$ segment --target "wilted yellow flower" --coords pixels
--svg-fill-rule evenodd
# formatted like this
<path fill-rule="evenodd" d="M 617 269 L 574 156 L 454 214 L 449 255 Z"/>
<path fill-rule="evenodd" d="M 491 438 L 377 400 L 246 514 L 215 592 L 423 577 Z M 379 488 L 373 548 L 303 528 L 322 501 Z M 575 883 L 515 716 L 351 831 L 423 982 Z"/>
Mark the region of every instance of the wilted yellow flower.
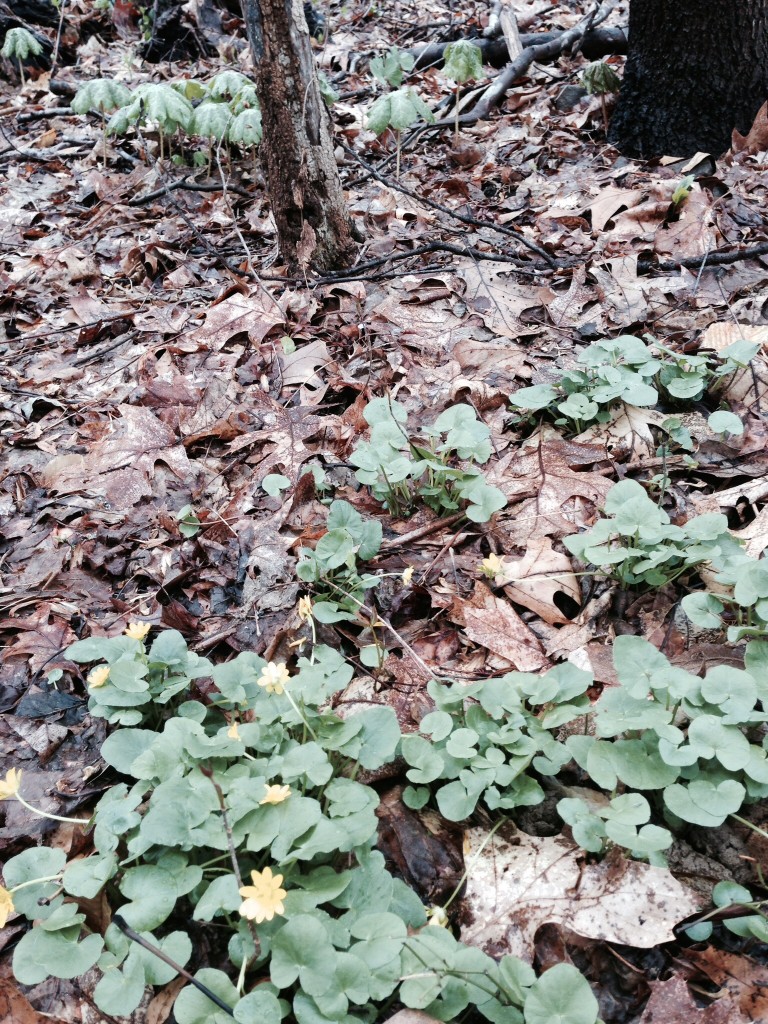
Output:
<path fill-rule="evenodd" d="M 494 578 L 503 573 L 505 568 L 504 559 L 493 553 L 492 553 L 481 562 L 479 567 L 481 572 L 489 578 Z"/>
<path fill-rule="evenodd" d="M 299 599 L 298 608 L 298 615 L 302 622 L 312 617 L 312 604 L 311 600 L 308 596 L 304 596 Z"/>
<path fill-rule="evenodd" d="M 291 790 L 289 785 L 278 785 L 280 784 L 268 785 L 265 784 L 265 797 L 260 801 L 260 805 L 271 804 L 279 804 L 286 800 L 291 794 Z"/>
<path fill-rule="evenodd" d="M 0 929 L 5 927 L 8 917 L 14 910 L 12 895 L 6 888 L 0 885 Z"/>
<path fill-rule="evenodd" d="M 260 676 L 257 681 L 259 686 L 265 688 L 268 693 L 283 694 L 285 685 L 289 680 L 289 674 L 284 662 L 277 663 L 269 662 L 262 671 Z"/>
<path fill-rule="evenodd" d="M 125 630 L 125 635 L 130 638 L 141 641 L 146 637 L 152 627 L 149 623 L 141 622 L 131 622 Z"/>
<path fill-rule="evenodd" d="M 238 728 L 238 723 L 234 720 L 227 731 L 228 738 L 235 740 L 239 740 L 241 739 Z"/>
<path fill-rule="evenodd" d="M 262 872 L 252 871 L 251 876 L 253 885 L 241 887 L 239 891 L 244 900 L 239 910 L 240 915 L 256 922 L 271 921 L 276 914 L 281 915 L 285 912 L 283 900 L 287 892 L 281 888 L 283 874 L 273 875 L 270 867 L 266 867 Z"/>
<path fill-rule="evenodd" d="M 4 782 L 0 781 L 0 800 L 8 799 L 16 796 L 19 791 L 22 773 L 17 769 L 10 769 L 6 774 Z"/>
<path fill-rule="evenodd" d="M 449 919 L 444 907 L 433 905 L 426 910 L 429 925 L 446 928 L 449 926 Z"/>
<path fill-rule="evenodd" d="M 100 666 L 96 668 L 88 675 L 87 680 L 89 688 L 98 688 L 104 685 L 109 677 L 110 671 L 109 666 Z"/>
<path fill-rule="evenodd" d="M 407 586 L 411 583 L 414 572 L 414 566 L 408 565 L 401 575 L 401 580 L 403 585 Z"/>

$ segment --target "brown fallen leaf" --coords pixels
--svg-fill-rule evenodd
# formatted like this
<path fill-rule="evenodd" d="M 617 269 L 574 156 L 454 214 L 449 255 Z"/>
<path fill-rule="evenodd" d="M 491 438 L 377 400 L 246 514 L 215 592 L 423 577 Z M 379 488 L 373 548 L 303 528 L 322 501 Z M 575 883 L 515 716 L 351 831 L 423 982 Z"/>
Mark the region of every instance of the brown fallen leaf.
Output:
<path fill-rule="evenodd" d="M 732 131 L 732 153 L 743 153 L 749 155 L 755 155 L 768 149 L 768 101 L 761 106 L 747 135 L 742 135 L 736 128 Z"/>
<path fill-rule="evenodd" d="M 536 613 L 546 622 L 552 624 L 564 624 L 571 621 L 554 602 L 555 595 L 565 595 L 577 604 L 581 604 L 581 592 L 569 558 L 564 554 L 553 550 L 551 540 L 545 536 L 530 540 L 525 555 L 518 559 L 504 558 L 502 570 L 495 580 L 504 587 L 504 592 L 510 600 Z"/>
<path fill-rule="evenodd" d="M 456 597 L 451 610 L 451 616 L 454 621 L 463 621 L 465 633 L 470 639 L 506 660 L 515 669 L 522 671 L 535 671 L 549 667 L 549 661 L 545 655 L 538 639 L 507 601 L 492 594 L 485 584 L 478 582 L 470 601 Z"/>
<path fill-rule="evenodd" d="M 13 981 L 0 979 L 0 1020 L 6 1024 L 57 1024 L 57 1020 L 49 1015 L 38 1013 L 31 1005 Z"/>
<path fill-rule="evenodd" d="M 679 975 L 675 975 L 668 979 L 651 983 L 652 993 L 638 1024 L 746 1024 L 747 1019 L 729 997 L 720 998 L 705 1008 L 698 1007 L 692 998 L 685 979 Z"/>
<path fill-rule="evenodd" d="M 208 309 L 203 325 L 187 334 L 184 340 L 187 345 L 193 344 L 218 349 L 237 335 L 244 335 L 255 345 L 260 343 L 271 329 L 286 320 L 284 314 L 262 287 L 249 294 L 236 293 Z"/>
<path fill-rule="evenodd" d="M 768 1020 L 768 988 L 766 984 L 766 969 L 764 965 L 744 956 L 717 950 L 713 946 L 701 951 L 693 950 L 686 951 L 686 959 L 700 969 L 709 979 L 727 992 L 733 1002 L 737 1004 L 748 1021 L 763 1022 Z"/>
<path fill-rule="evenodd" d="M 626 859 L 617 851 L 598 863 L 586 863 L 582 849 L 563 837 L 533 837 L 510 826 L 496 833 L 489 841 L 486 829 L 474 828 L 465 832 L 465 858 L 470 867 L 464 900 L 465 916 L 469 923 L 462 928 L 461 940 L 492 952 L 495 957 L 508 953 L 529 961 L 533 959 L 535 933 L 542 923 L 555 922 L 583 937 L 647 948 L 674 939 L 674 925 L 699 909 L 701 902 L 695 894 L 677 881 L 669 871 Z"/>

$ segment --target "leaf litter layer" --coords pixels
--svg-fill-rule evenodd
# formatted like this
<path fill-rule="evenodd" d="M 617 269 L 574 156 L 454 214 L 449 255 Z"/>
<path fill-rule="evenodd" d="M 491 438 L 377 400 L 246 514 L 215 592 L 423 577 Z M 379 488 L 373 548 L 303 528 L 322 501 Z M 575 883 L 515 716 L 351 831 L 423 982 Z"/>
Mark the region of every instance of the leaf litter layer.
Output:
<path fill-rule="evenodd" d="M 358 270 L 320 281 L 290 280 L 273 262 L 274 239 L 266 197 L 251 159 L 213 160 L 210 172 L 158 162 L 155 132 L 109 139 L 105 163 L 98 119 L 45 114 L 61 102 L 47 91 L 47 76 L 3 89 L 13 145 L 3 153 L 3 436 L 3 770 L 22 767 L 25 799 L 49 812 L 80 817 L 116 779 L 102 774 L 103 719 L 88 716 L 85 677 L 65 652 L 79 637 L 117 636 L 135 619 L 182 632 L 192 649 L 220 664 L 245 651 L 293 664 L 296 639 L 310 640 L 296 559 L 327 533 L 327 498 L 341 499 L 383 530 L 379 553 L 363 567 L 382 579 L 353 620 L 316 624 L 318 639 L 343 652 L 357 676 L 342 701 L 390 705 L 407 733 L 435 708 L 425 686 L 432 675 L 466 681 L 548 670 L 565 660 L 593 674 L 592 700 L 617 684 L 610 641 L 625 632 L 644 636 L 682 671 L 743 666 L 743 649 L 716 629 L 696 634 L 678 606 L 685 591 L 674 578 L 651 590 L 622 590 L 573 560 L 562 539 L 592 526 L 616 479 L 663 477 L 664 507 L 676 526 L 702 513 L 724 513 L 755 559 L 765 547 L 765 368 L 762 351 L 716 401 L 742 417 L 744 434 L 717 434 L 706 423 L 714 405 L 622 405 L 609 420 L 576 432 L 546 418 L 522 422 L 508 400 L 522 387 L 549 384 L 598 338 L 649 333 L 677 352 L 720 351 L 736 341 L 766 344 L 765 269 L 760 257 L 701 270 L 703 256 L 761 242 L 766 179 L 757 144 L 742 140 L 722 159 L 640 165 L 604 146 L 600 98 L 563 99 L 585 64 L 581 56 L 533 66 L 494 115 L 463 129 L 457 143 L 450 128 L 405 139 L 398 181 L 391 139 L 367 131 L 364 112 L 375 91 L 359 54 L 382 54 L 483 28 L 483 10 L 454 15 L 433 3 L 407 26 L 392 12 L 341 11 L 318 58 L 340 96 L 334 114 L 351 209 L 368 236 Z M 511 865 L 507 836 L 465 854 L 469 888 L 456 923 L 468 937 L 483 929 L 485 947 L 546 966 L 571 959 L 598 992 L 603 1020 L 651 1020 L 662 992 L 669 1019 L 760 1020 L 759 974 L 764 948 L 717 929 L 713 940 L 667 946 L 679 921 L 707 905 L 712 881 L 728 877 L 758 890 L 766 843 L 742 828 L 687 829 L 668 857 L 685 894 L 666 899 L 647 876 L 662 870 L 620 858 L 591 859 L 573 843 L 554 805 L 586 781 L 571 766 L 541 806 L 517 806 Z M 482 471 L 508 502 L 484 524 L 419 505 L 392 516 L 355 478 L 352 454 L 370 429 L 363 413 L 373 397 L 395 397 L 417 436 L 458 403 L 471 407 L 490 431 L 492 454 Z M 387 853 L 400 875 L 424 893 L 435 864 L 449 881 L 431 897 L 444 903 L 463 871 L 461 836 L 433 811 L 408 810 L 397 795 L 383 802 L 381 830 L 399 838 Z M 91 851 L 79 830 L 46 822 L 6 802 L 3 860 L 43 844 L 76 856 Z M 150 78 L 105 27 L 79 43 L 80 67 L 63 67 L 57 78 L 74 83 L 108 72 L 134 87 Z M 36 1010 L 74 1021 L 88 1013 L 68 982 L 50 979 L 27 992 Z M 523 4 L 516 9 L 521 30 L 570 29 L 587 13 L 567 5 Z M 454 85 L 432 68 L 410 78 L 431 108 L 454 95 Z M 717 1005 L 692 1004 L 685 978 L 722 987 Z M 663 445 L 670 416 L 679 416 L 695 447 Z M 553 900 L 551 868 L 535 861 L 559 842 L 564 851 Z M 10 982 L 3 982 L 18 1014 L 34 1012 Z M 210 58 L 193 71 L 206 80 L 226 65 Z M 498 883 L 499 873 L 515 872 L 524 894 Z M 476 811 L 465 842 L 472 839 L 490 824 Z M 683 177 L 696 177 L 683 202 L 671 201 Z M 8 931 L 7 953 L 25 930 L 18 917 Z M 103 905 L 92 912 L 97 932 L 109 922 Z M 745 812 L 764 825 L 763 803 Z M 241 43 L 234 61 L 248 71 Z"/>

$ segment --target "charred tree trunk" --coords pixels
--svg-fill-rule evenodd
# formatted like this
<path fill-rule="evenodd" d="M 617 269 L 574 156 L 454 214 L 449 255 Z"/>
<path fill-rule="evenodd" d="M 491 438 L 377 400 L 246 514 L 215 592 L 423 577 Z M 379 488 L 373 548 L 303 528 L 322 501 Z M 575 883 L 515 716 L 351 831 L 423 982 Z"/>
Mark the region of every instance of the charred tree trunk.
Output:
<path fill-rule="evenodd" d="M 261 154 L 266 173 L 269 195 L 276 224 L 281 256 L 290 266 L 322 270 L 349 265 L 356 251 L 352 223 L 346 207 L 335 160 L 329 116 L 319 92 L 316 70 L 301 0 L 242 0 L 249 41 L 254 59 L 257 91 L 262 110 L 263 132 Z"/>
<path fill-rule="evenodd" d="M 768 98 L 768 0 L 631 0 L 629 20 L 629 51 L 618 104 L 610 126 L 609 139 L 623 154 L 645 158 L 663 155 L 687 156 L 701 150 L 718 155 L 729 147 L 733 128 L 746 133 L 762 103 Z"/>

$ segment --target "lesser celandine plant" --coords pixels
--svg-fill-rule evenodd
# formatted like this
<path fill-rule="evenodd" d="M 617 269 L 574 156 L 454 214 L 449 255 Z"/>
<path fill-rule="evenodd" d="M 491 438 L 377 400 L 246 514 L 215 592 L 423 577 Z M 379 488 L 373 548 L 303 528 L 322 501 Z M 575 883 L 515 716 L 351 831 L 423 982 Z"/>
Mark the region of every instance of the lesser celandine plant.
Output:
<path fill-rule="evenodd" d="M 435 707 L 411 734 L 402 735 L 394 711 L 382 702 L 339 717 L 329 700 L 351 682 L 352 670 L 338 651 L 315 643 L 314 622 L 319 605 L 304 596 L 297 617 L 312 628 L 311 652 L 293 667 L 246 652 L 218 666 L 190 651 L 180 633 L 170 629 L 148 641 L 149 623 L 132 623 L 121 636 L 80 640 L 67 651 L 72 662 L 88 665 L 89 712 L 117 726 L 101 748 L 104 760 L 125 779 L 102 796 L 90 819 L 47 817 L 74 823 L 92 835 L 93 852 L 70 861 L 59 847 L 29 850 L 6 862 L 0 897 L 0 923 L 19 913 L 33 924 L 15 947 L 13 970 L 23 985 L 100 970 L 93 998 L 104 1014 L 130 1014 L 149 987 L 165 985 L 180 973 L 188 980 L 173 1006 L 178 1024 L 236 1021 L 358 1024 L 383 1018 L 397 1002 L 448 1022 L 471 1006 L 494 1024 L 595 1024 L 598 1006 L 585 980 L 571 965 L 558 965 L 537 979 L 531 968 L 509 955 L 498 961 L 454 938 L 445 906 L 426 908 L 407 884 L 391 875 L 376 847 L 378 794 L 355 778 L 360 768 L 373 772 L 399 755 L 405 763 L 405 801 L 412 809 L 435 803 L 445 818 L 462 822 L 482 803 L 488 811 L 506 811 L 544 799 L 539 780 L 574 761 L 591 783 L 613 797 L 598 809 L 574 797 L 559 801 L 558 810 L 579 844 L 598 855 L 615 845 L 661 866 L 672 837 L 665 825 L 717 826 L 749 803 L 768 795 L 767 743 L 758 741 L 768 694 L 768 644 L 759 638 L 748 645 L 744 669 L 716 665 L 701 678 L 676 667 L 642 637 L 618 637 L 613 645 L 618 684 L 590 703 L 591 675 L 566 662 L 541 675 L 516 672 L 464 686 L 433 680 L 427 686 Z M 379 546 L 357 512 L 337 502 L 332 540 L 355 559 Z M 703 556 L 713 564 L 738 554 L 715 522 L 695 534 Z M 78 903 L 103 893 L 111 909 L 111 922 L 103 935 L 91 931 Z M 209 930 L 221 968 L 198 967 L 188 922 Z M 0 784 L 0 799 L 18 799 L 35 813 L 46 814 L 23 797 L 23 772 L 13 766 Z M 474 421 L 450 424 L 458 454 L 479 444 Z M 737 600 L 762 600 L 764 577 L 755 569 Z M 496 578 L 504 560 L 491 555 L 480 570 Z M 318 565 L 334 558 L 331 547 L 313 552 Z M 561 738 L 562 725 L 580 719 L 583 725 Z"/>
<path fill-rule="evenodd" d="M 376 791 L 354 779 L 359 768 L 374 770 L 396 757 L 402 738 L 394 711 L 377 704 L 341 719 L 329 706 L 330 697 L 348 685 L 352 672 L 339 653 L 320 644 L 292 670 L 247 652 L 218 667 L 190 652 L 180 634 L 169 629 L 147 644 L 148 624 L 132 624 L 121 637 L 95 637 L 73 644 L 67 655 L 75 662 L 94 665 L 87 677 L 91 712 L 119 726 L 103 744 L 102 758 L 126 779 L 103 795 L 88 822 L 73 819 L 92 835 L 92 853 L 69 861 L 59 848 L 31 849 L 6 862 L 0 898 L 0 921 L 13 913 L 26 916 L 32 925 L 16 946 L 13 963 L 18 981 L 33 986 L 48 976 L 75 977 L 96 966 L 101 975 L 93 996 L 102 1013 L 126 1015 L 138 1006 L 148 986 L 164 986 L 181 972 L 190 982 L 177 997 L 173 1011 L 178 1024 L 217 1024 L 235 1019 L 242 1024 L 277 1024 L 283 1018 L 303 1024 L 373 1022 L 397 1002 L 448 1021 L 473 1005 L 491 1022 L 543 1024 L 564 1006 L 563 1024 L 595 1024 L 598 1006 L 584 978 L 570 965 L 561 965 L 537 979 L 531 968 L 510 955 L 497 961 L 455 940 L 439 907 L 430 914 L 407 884 L 391 875 L 377 849 Z M 222 944 L 215 960 L 230 967 L 198 969 L 189 921 Z M 105 893 L 113 918 L 103 936 L 90 930 L 78 903 Z M 22 773 L 12 768 L 0 789 L 2 799 L 21 799 Z M 204 698 L 194 687 L 200 677 L 211 677 L 216 689 Z M 303 621 L 310 619 L 311 605 L 302 606 Z"/>

